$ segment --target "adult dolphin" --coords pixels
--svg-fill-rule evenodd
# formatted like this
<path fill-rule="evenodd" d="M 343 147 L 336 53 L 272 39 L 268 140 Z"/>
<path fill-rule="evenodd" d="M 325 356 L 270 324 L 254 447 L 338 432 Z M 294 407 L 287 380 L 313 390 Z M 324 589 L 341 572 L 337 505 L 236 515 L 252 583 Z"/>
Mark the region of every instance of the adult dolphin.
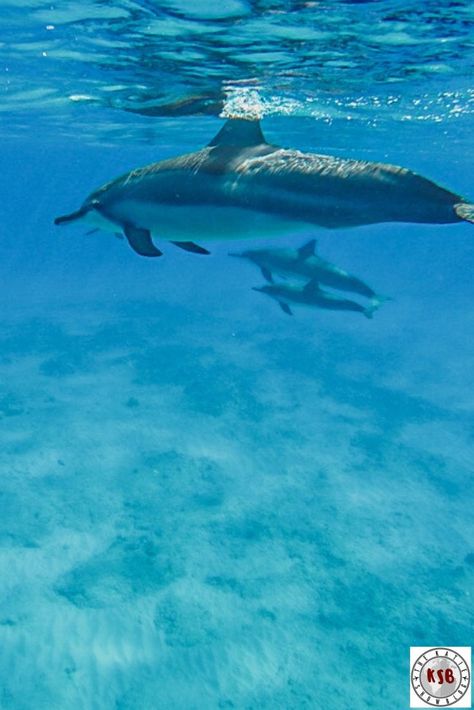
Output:
<path fill-rule="evenodd" d="M 277 147 L 266 142 L 258 121 L 229 119 L 208 146 L 198 151 L 136 169 L 110 182 L 93 192 L 76 212 L 55 218 L 56 225 L 81 220 L 108 231 L 123 233 L 134 250 L 144 256 L 159 256 L 162 252 L 153 244 L 152 237 L 167 240 L 189 251 L 210 253 L 195 243 L 196 239 L 239 239 L 249 237 L 266 237 L 289 234 L 315 226 L 336 228 L 384 222 L 452 223 L 464 220 L 474 222 L 474 206 L 461 197 L 406 169 L 387 164 L 339 158 Z"/>

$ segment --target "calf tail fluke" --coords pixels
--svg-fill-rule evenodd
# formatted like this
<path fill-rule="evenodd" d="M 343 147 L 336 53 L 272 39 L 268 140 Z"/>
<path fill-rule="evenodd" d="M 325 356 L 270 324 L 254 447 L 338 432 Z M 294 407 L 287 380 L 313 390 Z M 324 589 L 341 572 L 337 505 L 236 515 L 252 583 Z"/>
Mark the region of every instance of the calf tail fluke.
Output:
<path fill-rule="evenodd" d="M 474 204 L 466 203 L 462 202 L 454 205 L 454 210 L 457 216 L 462 220 L 472 223 L 474 223 Z"/>
<path fill-rule="evenodd" d="M 373 317 L 374 312 L 378 309 L 379 305 L 380 304 L 371 304 L 363 310 L 363 313 L 367 319 L 372 319 Z"/>
<path fill-rule="evenodd" d="M 366 317 L 370 319 L 373 317 L 374 312 L 378 310 L 382 304 L 393 299 L 390 297 L 379 295 L 375 295 L 371 300 L 370 304 L 365 308 L 363 312 Z"/>

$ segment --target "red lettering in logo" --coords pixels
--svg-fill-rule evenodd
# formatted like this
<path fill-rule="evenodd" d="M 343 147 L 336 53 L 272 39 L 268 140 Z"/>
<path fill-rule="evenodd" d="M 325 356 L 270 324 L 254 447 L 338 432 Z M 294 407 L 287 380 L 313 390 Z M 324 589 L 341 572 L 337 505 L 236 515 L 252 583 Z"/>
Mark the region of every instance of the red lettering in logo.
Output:
<path fill-rule="evenodd" d="M 437 681 L 440 686 L 445 682 L 451 684 L 455 682 L 455 678 L 452 668 L 448 668 L 443 671 L 443 669 L 436 670 L 436 674 L 438 679 Z M 435 683 L 435 673 L 433 669 L 429 668 L 427 670 L 427 683 Z"/>

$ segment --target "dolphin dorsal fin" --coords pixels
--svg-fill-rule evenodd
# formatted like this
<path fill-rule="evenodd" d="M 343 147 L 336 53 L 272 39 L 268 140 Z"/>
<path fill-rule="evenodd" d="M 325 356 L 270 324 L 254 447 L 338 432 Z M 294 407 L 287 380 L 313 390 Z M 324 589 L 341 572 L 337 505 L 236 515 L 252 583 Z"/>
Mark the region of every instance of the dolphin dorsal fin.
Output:
<path fill-rule="evenodd" d="M 213 139 L 208 145 L 209 147 L 214 146 L 220 146 L 224 145 L 245 147 L 265 144 L 266 142 L 261 129 L 259 120 L 254 120 L 229 118 Z"/>
<path fill-rule="evenodd" d="M 315 254 L 316 244 L 316 239 L 312 239 L 298 249 L 298 255 L 301 260 L 305 260 L 311 256 Z"/>
<path fill-rule="evenodd" d="M 313 295 L 317 293 L 317 292 L 321 290 L 318 282 L 317 279 L 312 279 L 304 286 L 303 291 L 305 294 L 309 295 Z"/>

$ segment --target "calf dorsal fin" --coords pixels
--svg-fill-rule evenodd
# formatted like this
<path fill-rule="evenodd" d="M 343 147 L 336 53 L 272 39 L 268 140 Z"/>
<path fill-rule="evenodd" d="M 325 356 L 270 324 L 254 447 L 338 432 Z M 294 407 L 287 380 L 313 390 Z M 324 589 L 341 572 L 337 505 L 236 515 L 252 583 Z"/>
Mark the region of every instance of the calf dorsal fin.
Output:
<path fill-rule="evenodd" d="M 230 146 L 247 147 L 265 144 L 266 142 L 261 129 L 259 120 L 253 120 L 229 118 L 213 139 L 208 145 L 209 147 L 216 146 Z"/>
<path fill-rule="evenodd" d="M 303 290 L 306 295 L 313 295 L 320 291 L 319 281 L 318 283 L 317 279 L 312 279 L 305 285 Z"/>

